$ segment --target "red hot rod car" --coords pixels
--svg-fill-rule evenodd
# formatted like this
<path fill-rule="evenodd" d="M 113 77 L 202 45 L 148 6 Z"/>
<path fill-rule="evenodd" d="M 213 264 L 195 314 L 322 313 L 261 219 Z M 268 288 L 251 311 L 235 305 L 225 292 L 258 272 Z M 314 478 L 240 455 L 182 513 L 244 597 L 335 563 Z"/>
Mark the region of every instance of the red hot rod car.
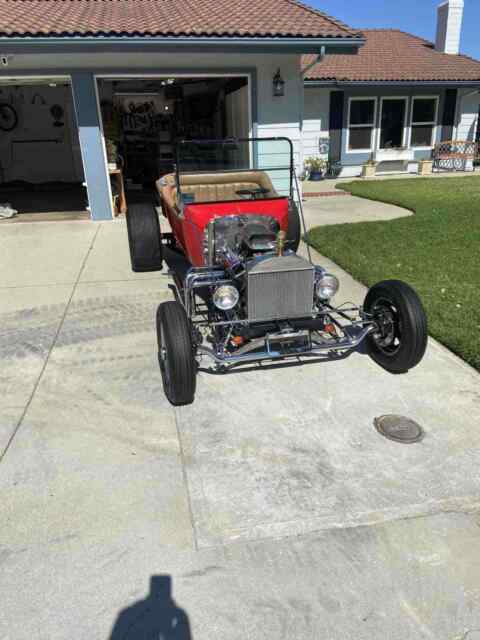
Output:
<path fill-rule="evenodd" d="M 372 358 L 391 373 L 405 372 L 419 363 L 424 354 L 427 341 L 427 322 L 421 302 L 412 288 L 403 282 L 392 280 L 380 282 L 370 289 L 362 306 L 332 304 L 339 285 L 337 278 L 311 261 L 307 242 L 305 258 L 297 253 L 302 233 L 307 236 L 298 185 L 294 169 L 292 143 L 286 138 L 209 141 L 180 141 L 177 145 L 175 174 L 165 176 L 157 182 L 158 199 L 173 231 L 161 235 L 158 215 L 154 204 L 133 205 L 126 216 L 132 268 L 136 272 L 161 270 L 163 258 L 170 264 L 175 300 L 160 303 L 157 314 L 158 355 L 165 393 L 173 405 L 193 403 L 199 360 L 209 358 L 216 369 L 224 372 L 236 365 L 310 356 L 329 356 L 354 350 L 364 341 Z"/>

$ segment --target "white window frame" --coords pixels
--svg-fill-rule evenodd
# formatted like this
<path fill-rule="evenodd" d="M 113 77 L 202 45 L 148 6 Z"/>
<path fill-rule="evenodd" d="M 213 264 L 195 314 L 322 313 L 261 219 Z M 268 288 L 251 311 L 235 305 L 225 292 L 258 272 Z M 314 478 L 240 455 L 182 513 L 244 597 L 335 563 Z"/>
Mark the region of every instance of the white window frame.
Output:
<path fill-rule="evenodd" d="M 377 117 L 378 97 L 374 96 L 364 97 L 350 96 L 348 104 L 347 131 L 346 136 L 346 151 L 351 154 L 356 153 L 368 153 L 374 151 L 375 136 L 377 124 Z M 371 124 L 350 125 L 351 107 L 352 101 L 374 101 L 374 108 L 373 123 Z M 371 135 L 370 148 L 358 149 L 350 149 L 349 145 L 350 143 L 350 128 L 363 128 L 371 126 L 372 130 Z"/>
<path fill-rule="evenodd" d="M 437 137 L 438 124 L 439 102 L 439 95 L 416 95 L 412 97 L 410 118 L 408 147 L 416 151 L 429 150 L 434 148 Z M 413 122 L 414 104 L 416 99 L 426 99 L 435 100 L 435 112 L 434 121 L 424 122 Z M 432 144 L 429 146 L 412 146 L 412 134 L 413 126 L 432 126 Z"/>
<path fill-rule="evenodd" d="M 406 142 L 408 138 L 407 126 L 408 120 L 409 99 L 408 96 L 382 96 L 380 99 L 380 115 L 378 123 L 377 134 L 377 150 L 387 150 L 390 148 L 384 148 L 380 146 L 381 144 L 382 117 L 383 113 L 383 104 L 385 100 L 402 100 L 405 104 L 404 119 L 402 135 L 402 140 L 401 144 L 402 148 L 406 146 Z"/>

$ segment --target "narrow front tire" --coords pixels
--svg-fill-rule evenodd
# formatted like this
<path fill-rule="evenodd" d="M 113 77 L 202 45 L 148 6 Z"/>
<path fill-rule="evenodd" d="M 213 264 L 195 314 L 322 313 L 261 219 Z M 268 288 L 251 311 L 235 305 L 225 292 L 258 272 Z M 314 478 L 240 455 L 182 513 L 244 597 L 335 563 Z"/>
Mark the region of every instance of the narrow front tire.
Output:
<path fill-rule="evenodd" d="M 421 300 L 415 291 L 407 284 L 398 280 L 388 280 L 377 283 L 369 290 L 365 299 L 364 308 L 365 313 L 370 315 L 376 326 L 375 331 L 368 335 L 366 340 L 369 354 L 378 364 L 391 373 L 404 373 L 419 364 L 425 353 L 428 338 L 427 319 Z"/>
<path fill-rule="evenodd" d="M 190 325 L 183 307 L 179 302 L 173 301 L 161 303 L 157 311 L 157 325 L 158 355 L 164 390 L 169 402 L 175 406 L 191 404 L 194 400 L 196 385 L 196 375 L 197 369 Z"/>

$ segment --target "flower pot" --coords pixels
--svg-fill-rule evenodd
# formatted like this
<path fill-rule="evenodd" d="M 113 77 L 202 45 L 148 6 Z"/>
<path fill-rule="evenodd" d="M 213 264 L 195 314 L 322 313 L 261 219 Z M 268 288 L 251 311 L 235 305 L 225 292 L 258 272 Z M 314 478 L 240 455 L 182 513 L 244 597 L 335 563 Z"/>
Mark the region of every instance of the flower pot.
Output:
<path fill-rule="evenodd" d="M 324 179 L 324 176 L 322 171 L 311 171 L 309 175 L 309 181 L 319 181 Z"/>
<path fill-rule="evenodd" d="M 362 168 L 362 177 L 366 178 L 370 178 L 375 176 L 376 174 L 376 164 L 364 164 Z"/>
<path fill-rule="evenodd" d="M 431 160 L 421 160 L 418 164 L 418 173 L 421 175 L 431 175 L 433 171 L 433 161 Z"/>

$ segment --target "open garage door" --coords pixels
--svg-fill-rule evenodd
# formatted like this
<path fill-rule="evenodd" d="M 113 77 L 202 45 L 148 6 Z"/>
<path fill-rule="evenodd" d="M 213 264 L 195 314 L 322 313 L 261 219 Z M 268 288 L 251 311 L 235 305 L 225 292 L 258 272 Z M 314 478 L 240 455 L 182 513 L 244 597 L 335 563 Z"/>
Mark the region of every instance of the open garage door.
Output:
<path fill-rule="evenodd" d="M 83 185 L 84 175 L 70 81 L 66 78 L 1 78 L 0 83 L 0 204 L 10 203 L 12 209 L 29 219 L 61 219 L 75 217 L 89 217 L 86 190 Z"/>
<path fill-rule="evenodd" d="M 176 139 L 196 139 L 207 140 L 234 137 L 244 138 L 249 137 L 251 126 L 249 80 L 247 76 L 180 76 L 170 77 L 119 77 L 98 79 L 98 94 L 107 162 L 115 214 L 124 213 L 130 204 L 151 198 L 156 180 L 173 171 Z"/>

